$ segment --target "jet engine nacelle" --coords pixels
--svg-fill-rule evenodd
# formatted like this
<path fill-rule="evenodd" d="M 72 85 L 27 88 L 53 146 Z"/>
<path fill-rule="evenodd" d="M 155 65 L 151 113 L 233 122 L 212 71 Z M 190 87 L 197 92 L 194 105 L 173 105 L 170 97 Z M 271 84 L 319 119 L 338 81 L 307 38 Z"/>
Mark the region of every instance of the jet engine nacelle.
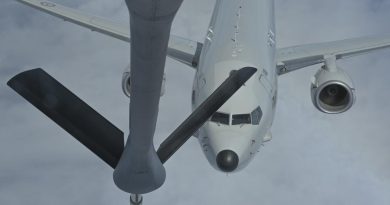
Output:
<path fill-rule="evenodd" d="M 315 107 L 319 110 L 325 113 L 331 114 L 335 114 L 344 112 L 351 108 L 354 103 L 355 99 L 355 91 L 353 83 L 351 79 L 343 70 L 339 68 L 330 70 L 323 66 L 315 75 L 312 80 L 311 89 L 311 93 L 312 101 Z"/>
<path fill-rule="evenodd" d="M 131 90 L 130 92 L 131 85 L 130 76 L 130 65 L 128 65 L 125 69 L 122 76 L 122 89 L 124 93 L 127 97 L 130 97 L 131 95 Z M 162 84 L 160 95 L 161 96 L 163 96 L 165 93 L 165 80 L 166 82 L 165 72 L 164 74 Z"/>

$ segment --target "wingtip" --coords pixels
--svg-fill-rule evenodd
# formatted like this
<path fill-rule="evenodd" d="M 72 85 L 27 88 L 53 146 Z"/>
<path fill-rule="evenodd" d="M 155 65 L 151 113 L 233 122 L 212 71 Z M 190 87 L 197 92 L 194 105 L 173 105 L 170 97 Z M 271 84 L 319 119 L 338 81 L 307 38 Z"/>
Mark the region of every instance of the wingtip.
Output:
<path fill-rule="evenodd" d="M 41 68 L 34 68 L 36 69 L 32 69 L 24 71 L 23 71 L 17 74 L 9 80 L 8 79 L 7 85 L 12 88 L 14 88 L 15 83 L 19 80 L 18 79 L 24 76 L 29 75 L 32 73 L 41 72 L 46 72 Z M 18 1 L 20 0 L 16 0 Z"/>
<path fill-rule="evenodd" d="M 247 76 L 249 78 L 254 75 L 257 71 L 257 69 L 253 67 L 243 67 L 245 68 L 240 68 L 242 69 L 238 70 L 238 74 L 240 77 L 241 78 L 245 79 L 246 82 L 247 78 L 246 80 Z"/>

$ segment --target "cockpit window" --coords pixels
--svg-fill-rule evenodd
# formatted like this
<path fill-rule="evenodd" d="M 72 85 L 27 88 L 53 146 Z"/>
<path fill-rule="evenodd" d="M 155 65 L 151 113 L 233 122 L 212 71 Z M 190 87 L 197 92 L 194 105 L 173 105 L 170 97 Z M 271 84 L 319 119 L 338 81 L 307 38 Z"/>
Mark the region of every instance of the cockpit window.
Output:
<path fill-rule="evenodd" d="M 263 114 L 261 109 L 259 105 L 254 111 L 253 110 L 251 114 L 252 118 L 252 123 L 253 125 L 257 125 L 259 124 Z"/>
<path fill-rule="evenodd" d="M 235 114 L 237 115 L 233 115 L 232 120 L 232 125 L 247 124 L 251 124 L 251 115 L 249 114 Z"/>
<path fill-rule="evenodd" d="M 258 107 L 253 110 L 250 114 L 233 114 L 232 116 L 232 120 L 231 125 L 241 125 L 246 124 L 259 125 L 262 117 L 263 113 L 259 105 Z M 212 116 L 210 120 L 211 121 L 220 124 L 230 125 L 230 114 L 218 112 L 215 112 Z"/>
<path fill-rule="evenodd" d="M 217 112 L 216 112 L 212 115 L 211 120 L 211 121 L 222 124 L 229 125 L 229 124 L 230 118 L 229 120 L 230 115 L 228 114 Z"/>

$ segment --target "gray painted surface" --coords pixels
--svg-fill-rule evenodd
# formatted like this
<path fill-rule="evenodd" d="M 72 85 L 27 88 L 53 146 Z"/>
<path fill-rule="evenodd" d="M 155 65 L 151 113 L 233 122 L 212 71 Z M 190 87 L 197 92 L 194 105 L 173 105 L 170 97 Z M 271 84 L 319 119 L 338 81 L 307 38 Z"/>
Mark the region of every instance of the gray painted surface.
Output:
<path fill-rule="evenodd" d="M 116 185 L 121 189 L 129 193 L 141 194 L 150 192 L 158 188 L 164 183 L 166 174 L 163 166 L 156 153 L 153 143 L 153 141 L 159 108 L 160 95 L 166 57 L 168 43 L 171 27 L 171 23 L 182 1 L 172 0 L 165 1 L 143 0 L 127 0 L 126 2 L 129 9 L 130 17 L 131 47 L 131 62 L 130 67 L 131 78 L 130 121 L 130 133 L 122 156 L 114 172 L 114 180 Z"/>
<path fill-rule="evenodd" d="M 309 88 L 311 78 L 319 67 L 315 66 L 282 76 L 279 81 L 280 85 L 278 107 L 272 131 L 274 137 L 247 169 L 240 173 L 228 176 L 217 172 L 210 167 L 200 150 L 196 140 L 191 140 L 166 164 L 167 180 L 162 188 L 144 197 L 144 204 L 199 204 L 212 205 L 255 204 L 276 205 L 295 204 L 304 205 L 351 204 L 364 205 L 369 204 L 390 205 L 390 150 L 390 129 L 388 122 L 390 110 L 388 58 L 390 51 L 382 51 L 377 53 L 341 61 L 339 65 L 346 69 L 354 81 L 357 89 L 357 102 L 352 109 L 342 115 L 330 116 L 318 112 L 311 103 Z M 112 169 L 105 164 L 5 85 L 6 80 L 22 70 L 37 67 L 45 68 L 89 104 L 123 130 L 128 130 L 128 99 L 121 93 L 120 82 L 123 69 L 128 63 L 128 44 L 75 26 L 11 1 L 0 1 L 0 114 L 0 204 L 129 204 L 129 194 L 120 191 L 111 180 Z M 390 1 L 356 0 L 334 0 L 324 1 L 302 0 L 276 0 L 278 41 L 280 47 L 386 33 L 390 33 L 388 25 Z M 192 82 L 194 70 L 167 59 L 167 93 L 161 100 L 155 142 L 157 146 L 189 113 Z M 203 42 L 214 1 L 207 0 L 183 1 L 172 28 L 173 33 Z M 128 12 L 123 1 L 83 0 L 79 1 L 55 0 L 60 3 L 118 21 L 127 21 Z"/>

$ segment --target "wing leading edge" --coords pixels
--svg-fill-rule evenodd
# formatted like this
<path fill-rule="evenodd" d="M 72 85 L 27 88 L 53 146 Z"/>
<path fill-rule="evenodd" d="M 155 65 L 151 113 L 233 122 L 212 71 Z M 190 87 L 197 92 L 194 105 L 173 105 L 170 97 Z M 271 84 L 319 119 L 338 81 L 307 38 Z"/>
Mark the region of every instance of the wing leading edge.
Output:
<path fill-rule="evenodd" d="M 76 10 L 53 2 L 42 0 L 15 0 L 17 1 L 64 20 L 92 30 L 126 42 L 130 43 L 130 30 L 128 26 L 124 26 L 96 16 L 85 14 L 81 12 Z M 177 36 L 171 34 L 168 46 L 167 56 L 173 59 L 190 66 L 196 68 L 198 65 L 200 54 L 202 48 L 202 44 L 194 41 Z"/>
<path fill-rule="evenodd" d="M 277 50 L 277 58 L 278 66 L 277 64 L 278 74 L 280 75 L 309 66 L 325 62 L 325 58 L 328 56 L 334 56 L 338 59 L 342 59 L 358 55 L 367 53 L 373 51 L 390 47 L 390 35 L 385 36 L 367 37 L 349 39 L 330 42 L 312 44 L 293 46 L 291 47 L 281 48 Z"/>

